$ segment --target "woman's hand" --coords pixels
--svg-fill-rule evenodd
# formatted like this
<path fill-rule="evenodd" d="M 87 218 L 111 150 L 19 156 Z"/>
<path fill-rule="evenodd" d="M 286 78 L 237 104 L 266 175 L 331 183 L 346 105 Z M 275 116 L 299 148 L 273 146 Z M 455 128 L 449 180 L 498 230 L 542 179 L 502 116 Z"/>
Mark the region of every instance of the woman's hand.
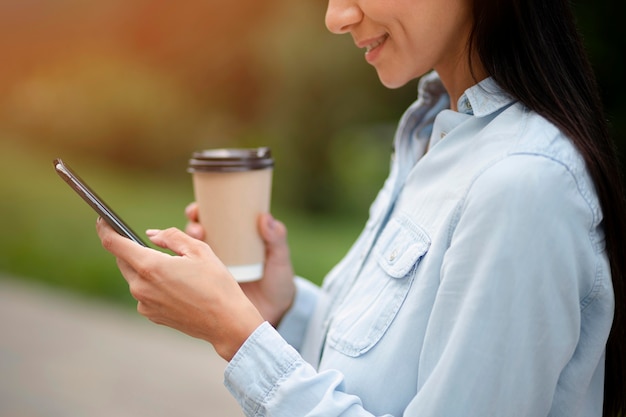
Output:
<path fill-rule="evenodd" d="M 177 229 L 153 230 L 146 232 L 154 244 L 170 250 L 177 255 L 171 255 L 141 246 L 118 234 L 104 221 L 99 219 L 97 223 L 97 231 L 104 247 L 117 258 L 118 267 L 127 281 L 132 295 L 138 301 L 137 310 L 153 322 L 171 327 L 192 336 L 206 340 L 213 345 L 217 353 L 229 361 L 249 336 L 265 320 L 242 291 L 227 269 L 214 254 L 207 244 L 191 237 Z"/>
<path fill-rule="evenodd" d="M 290 258 L 289 248 L 287 242 L 287 230 L 283 223 L 274 219 L 268 212 L 259 216 L 258 222 L 259 232 L 265 244 L 266 249 L 264 275 L 261 280 L 239 284 L 243 290 L 265 319 L 276 327 L 293 302 L 295 295 L 294 273 Z M 200 240 L 204 240 L 206 232 L 198 221 L 198 207 L 196 203 L 191 203 L 184 211 L 189 221 L 185 230 L 188 235 Z"/>

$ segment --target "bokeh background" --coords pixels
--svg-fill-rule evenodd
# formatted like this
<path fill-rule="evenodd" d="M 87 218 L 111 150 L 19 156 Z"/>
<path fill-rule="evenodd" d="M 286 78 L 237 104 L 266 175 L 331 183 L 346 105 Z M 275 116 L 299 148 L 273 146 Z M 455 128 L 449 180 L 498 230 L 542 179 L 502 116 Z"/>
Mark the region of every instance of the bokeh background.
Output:
<path fill-rule="evenodd" d="M 62 157 L 137 230 L 173 226 L 184 227 L 183 207 L 193 199 L 190 179 L 185 170 L 190 153 L 198 149 L 226 146 L 272 146 L 276 161 L 272 212 L 289 227 L 293 257 L 298 273 L 317 282 L 346 251 L 366 217 L 368 205 L 386 176 L 394 124 L 415 96 L 416 82 L 394 91 L 383 88 L 349 37 L 328 34 L 324 26 L 325 2 L 281 0 L 239 0 L 234 2 L 198 0 L 178 2 L 159 0 L 0 0 L 0 275 L 43 283 L 134 307 L 112 258 L 101 248 L 94 231 L 95 216 L 53 172 L 52 158 Z M 623 150 L 626 133 L 624 90 L 626 39 L 619 21 L 626 16 L 623 3 L 576 0 L 576 12 L 599 79 L 616 141 Z"/>

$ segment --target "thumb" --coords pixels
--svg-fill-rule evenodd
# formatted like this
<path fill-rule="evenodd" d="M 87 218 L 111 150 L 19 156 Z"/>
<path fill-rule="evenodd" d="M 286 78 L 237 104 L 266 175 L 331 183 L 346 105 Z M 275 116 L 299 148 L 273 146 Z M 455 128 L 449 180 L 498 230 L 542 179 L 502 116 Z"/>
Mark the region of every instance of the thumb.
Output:
<path fill-rule="evenodd" d="M 287 229 L 283 223 L 275 219 L 269 214 L 269 213 L 265 213 L 259 216 L 259 232 L 265 244 L 266 250 L 266 255 L 268 262 L 290 262 L 290 258 L 289 249 L 287 241 Z"/>
<path fill-rule="evenodd" d="M 152 242 L 162 248 L 170 250 L 180 256 L 187 256 L 197 252 L 197 246 L 204 243 L 190 236 L 176 228 L 169 228 L 164 230 L 154 229 L 150 229 L 145 232 Z"/>

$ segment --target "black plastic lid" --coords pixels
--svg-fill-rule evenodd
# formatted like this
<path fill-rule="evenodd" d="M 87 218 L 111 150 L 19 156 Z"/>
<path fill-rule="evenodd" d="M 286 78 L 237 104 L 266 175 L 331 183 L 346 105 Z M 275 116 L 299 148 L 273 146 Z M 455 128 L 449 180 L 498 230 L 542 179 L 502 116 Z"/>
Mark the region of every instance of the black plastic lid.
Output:
<path fill-rule="evenodd" d="M 233 148 L 213 149 L 194 152 L 191 159 L 189 161 L 188 172 L 192 173 L 197 172 L 225 172 L 254 170 L 272 168 L 274 164 L 270 148 L 266 147 L 258 148 Z"/>

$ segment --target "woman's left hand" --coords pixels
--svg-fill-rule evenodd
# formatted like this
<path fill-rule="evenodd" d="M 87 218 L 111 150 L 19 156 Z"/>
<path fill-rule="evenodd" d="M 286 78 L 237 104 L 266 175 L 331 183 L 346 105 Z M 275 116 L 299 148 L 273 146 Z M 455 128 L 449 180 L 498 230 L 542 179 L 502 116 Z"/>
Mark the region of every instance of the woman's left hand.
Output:
<path fill-rule="evenodd" d="M 116 257 L 119 269 L 128 283 L 131 294 L 138 301 L 137 308 L 138 312 L 157 324 L 162 324 L 211 343 L 219 355 L 229 361 L 249 336 L 264 320 L 262 316 L 248 299 L 232 276 L 206 243 L 191 237 L 177 229 L 151 230 L 146 233 L 155 245 L 169 250 L 177 255 L 171 255 L 141 246 L 118 234 L 103 220 L 98 219 L 97 230 L 104 248 Z"/>

